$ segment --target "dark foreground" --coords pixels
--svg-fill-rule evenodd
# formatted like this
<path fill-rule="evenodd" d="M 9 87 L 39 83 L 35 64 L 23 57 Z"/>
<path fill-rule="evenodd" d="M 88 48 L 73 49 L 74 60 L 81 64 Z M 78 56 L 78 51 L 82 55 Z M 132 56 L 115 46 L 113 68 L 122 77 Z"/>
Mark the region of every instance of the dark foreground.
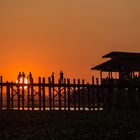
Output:
<path fill-rule="evenodd" d="M 60 111 L 51 112 L 45 111 L 47 112 L 33 111 L 35 112 L 29 111 L 1 111 L 0 114 L 0 140 L 8 139 L 9 140 L 17 140 L 15 139 L 22 140 L 77 140 L 92 140 L 90 139 L 97 140 L 139 140 L 140 138 L 140 112 L 119 112 L 115 113 L 95 112 L 58 112 Z"/>

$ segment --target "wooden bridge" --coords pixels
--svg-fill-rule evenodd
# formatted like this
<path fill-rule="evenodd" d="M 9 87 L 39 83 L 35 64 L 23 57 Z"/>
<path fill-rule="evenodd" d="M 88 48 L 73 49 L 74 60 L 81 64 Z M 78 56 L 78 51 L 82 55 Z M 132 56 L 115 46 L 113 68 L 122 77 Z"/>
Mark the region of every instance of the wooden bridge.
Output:
<path fill-rule="evenodd" d="M 124 80 L 112 79 L 101 79 L 100 83 L 97 77 L 95 83 L 93 77 L 91 84 L 87 83 L 83 80 L 77 79 L 79 80 L 73 79 L 72 81 L 69 79 L 59 79 L 57 83 L 52 83 L 51 77 L 45 78 L 44 76 L 43 78 L 39 77 L 37 82 L 35 83 L 33 78 L 28 81 L 28 83 L 25 83 L 25 80 L 22 80 L 22 84 L 20 81 L 16 82 L 3 82 L 3 78 L 1 75 L 0 80 L 0 110 L 51 110 L 49 111 L 56 110 L 66 110 L 70 111 L 74 110 L 81 111 L 79 110 L 90 111 L 115 110 L 122 109 L 140 109 L 140 79 L 132 79 L 128 81 Z"/>
<path fill-rule="evenodd" d="M 27 84 L 23 79 L 22 84 L 20 81 L 16 82 L 3 82 L 3 78 L 1 75 L 0 80 L 0 110 L 5 110 L 3 109 L 12 110 L 100 110 L 100 106 L 95 96 L 96 95 L 93 89 L 95 88 L 94 80 L 92 80 L 92 84 L 87 83 L 86 84 L 84 80 L 77 79 L 79 80 L 73 79 L 73 81 L 70 81 L 70 79 L 63 79 L 63 82 L 60 78 L 57 83 L 52 83 L 51 78 L 52 77 L 48 77 L 48 79 L 39 77 L 37 82 L 35 83 L 33 77 Z"/>

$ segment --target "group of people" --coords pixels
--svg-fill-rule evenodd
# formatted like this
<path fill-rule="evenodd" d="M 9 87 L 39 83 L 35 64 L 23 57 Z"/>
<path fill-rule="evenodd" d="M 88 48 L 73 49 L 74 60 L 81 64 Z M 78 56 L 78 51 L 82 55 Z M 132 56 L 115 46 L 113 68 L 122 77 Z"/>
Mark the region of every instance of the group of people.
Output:
<path fill-rule="evenodd" d="M 22 82 L 25 78 L 25 73 L 23 72 L 19 72 L 17 79 L 19 84 L 21 80 Z M 30 72 L 28 76 L 27 75 L 28 82 L 32 83 L 33 81 L 32 73 Z"/>
<path fill-rule="evenodd" d="M 21 83 L 19 82 L 23 80 L 24 78 L 25 80 L 25 73 L 23 72 L 19 72 L 17 79 L 18 79 L 18 83 Z M 64 77 L 64 72 L 63 74 L 62 69 L 59 74 L 59 78 L 61 83 L 63 83 Z M 31 71 L 27 77 L 28 82 L 31 83 L 33 82 L 33 79 Z M 55 81 L 54 72 L 52 72 L 51 79 L 51 83 L 53 83 L 53 85 Z"/>
<path fill-rule="evenodd" d="M 62 69 L 59 74 L 59 78 L 61 83 L 63 83 L 64 77 L 64 72 L 63 74 Z M 54 83 L 54 80 L 55 82 L 54 77 L 54 71 L 51 76 L 51 83 L 55 84 Z"/>

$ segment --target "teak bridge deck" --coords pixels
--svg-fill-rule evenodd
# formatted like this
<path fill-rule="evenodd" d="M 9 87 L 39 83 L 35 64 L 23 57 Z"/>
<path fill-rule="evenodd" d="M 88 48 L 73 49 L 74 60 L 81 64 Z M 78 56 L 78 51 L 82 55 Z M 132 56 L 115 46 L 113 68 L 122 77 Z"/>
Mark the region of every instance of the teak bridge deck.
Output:
<path fill-rule="evenodd" d="M 94 110 L 95 108 L 93 101 L 95 100 L 91 98 L 94 98 L 91 90 L 93 86 L 93 84 L 85 84 L 85 81 L 83 80 L 78 79 L 77 82 L 74 78 L 72 83 L 70 83 L 70 79 L 59 80 L 57 84 L 55 83 L 51 83 L 51 79 L 49 76 L 48 81 L 47 83 L 45 78 L 38 77 L 38 83 L 34 83 L 34 81 L 32 78 L 32 82 L 27 84 L 23 82 L 24 83 L 8 82 L 3 82 L 3 78 L 1 75 L 0 80 L 0 110 L 6 109 L 9 110 L 14 110 L 12 109 L 21 110 Z"/>

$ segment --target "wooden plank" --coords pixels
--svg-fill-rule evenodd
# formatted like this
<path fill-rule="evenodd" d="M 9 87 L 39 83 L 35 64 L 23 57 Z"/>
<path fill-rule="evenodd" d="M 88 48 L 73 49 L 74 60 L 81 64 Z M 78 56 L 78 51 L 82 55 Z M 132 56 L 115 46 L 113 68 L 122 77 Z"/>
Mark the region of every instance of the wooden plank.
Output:
<path fill-rule="evenodd" d="M 20 84 L 16 83 L 13 83 L 13 86 L 18 86 L 18 84 L 21 88 L 22 84 L 18 83 Z M 42 82 L 41 85 L 41 86 L 45 85 L 43 86 L 48 87 L 50 85 L 47 83 L 43 84 Z M 35 87 L 38 87 L 39 85 L 39 83 L 33 83 L 34 88 Z M 57 84 L 54 84 L 54 87 L 58 87 L 59 86 L 58 82 Z M 1 85 L 6 87 L 6 83 L 2 83 Z M 24 86 L 26 86 L 30 85 L 29 82 L 28 84 L 24 84 Z M 72 84 L 70 84 L 70 87 L 75 86 Z M 65 83 L 60 84 L 63 86 L 64 84 Z M 82 87 L 82 84 L 78 85 Z M 11 83 L 8 84 L 11 85 Z M 95 84 L 95 86 L 96 86 L 96 85 Z"/>

